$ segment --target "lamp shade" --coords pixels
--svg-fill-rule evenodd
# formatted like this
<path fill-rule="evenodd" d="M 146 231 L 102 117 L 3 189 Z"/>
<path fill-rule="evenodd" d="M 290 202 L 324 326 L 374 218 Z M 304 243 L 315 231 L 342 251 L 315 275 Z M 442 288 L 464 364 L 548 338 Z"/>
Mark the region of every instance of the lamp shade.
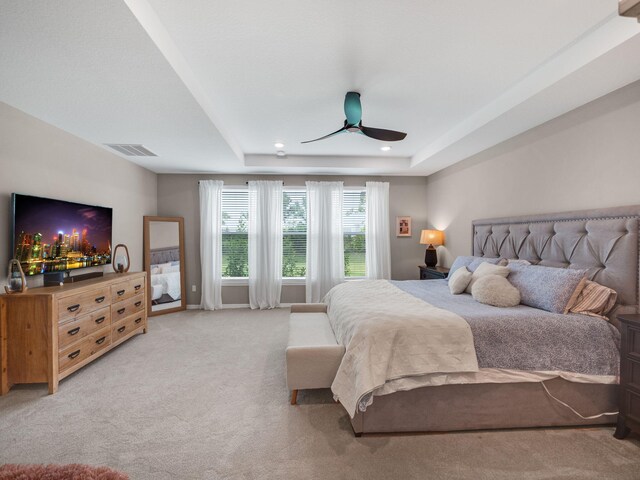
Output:
<path fill-rule="evenodd" d="M 424 244 L 428 245 L 430 244 L 434 246 L 439 246 L 444 244 L 444 232 L 439 230 L 421 230 L 420 244 Z"/>

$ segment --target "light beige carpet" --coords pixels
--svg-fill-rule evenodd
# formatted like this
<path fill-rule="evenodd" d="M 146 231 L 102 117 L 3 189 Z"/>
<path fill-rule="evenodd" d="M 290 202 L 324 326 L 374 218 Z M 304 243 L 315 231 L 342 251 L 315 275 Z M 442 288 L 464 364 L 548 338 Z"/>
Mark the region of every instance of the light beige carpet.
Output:
<path fill-rule="evenodd" d="M 108 466 L 128 474 L 133 479 L 397 479 L 640 479 L 640 442 L 637 436 L 625 441 L 614 440 L 611 428 L 530 430 L 354 438 L 343 407 L 333 403 L 329 391 L 300 392 L 300 406 L 290 407 L 284 377 L 284 352 L 287 336 L 287 310 L 260 311 L 227 310 L 213 313 L 197 311 L 151 318 L 149 334 L 133 339 L 62 382 L 58 393 L 48 397 L 45 385 L 15 387 L 6 397 L 0 397 L 0 463 L 78 463 Z"/>

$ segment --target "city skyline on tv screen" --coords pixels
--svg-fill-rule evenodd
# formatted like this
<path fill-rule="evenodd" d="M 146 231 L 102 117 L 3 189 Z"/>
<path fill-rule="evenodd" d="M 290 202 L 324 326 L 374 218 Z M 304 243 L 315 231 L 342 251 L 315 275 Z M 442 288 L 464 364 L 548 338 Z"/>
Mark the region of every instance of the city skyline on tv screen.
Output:
<path fill-rule="evenodd" d="M 14 193 L 14 258 L 18 259 L 27 275 L 31 275 L 55 271 L 64 271 L 79 268 L 103 265 L 111 263 L 112 209 L 107 207 L 92 206 L 52 199 L 23 195 Z"/>

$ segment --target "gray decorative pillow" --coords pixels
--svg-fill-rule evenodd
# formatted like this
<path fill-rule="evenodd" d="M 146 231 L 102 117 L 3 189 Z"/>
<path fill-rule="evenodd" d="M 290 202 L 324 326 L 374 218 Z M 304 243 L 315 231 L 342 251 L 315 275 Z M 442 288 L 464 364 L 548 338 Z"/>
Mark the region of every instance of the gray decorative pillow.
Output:
<path fill-rule="evenodd" d="M 494 265 L 499 265 L 503 266 L 502 263 L 502 259 L 498 258 L 472 257 L 475 258 L 467 267 L 470 272 L 475 272 L 478 267 L 483 263 L 488 263 Z M 506 266 L 506 261 L 504 263 Z"/>
<path fill-rule="evenodd" d="M 453 275 L 449 277 L 449 286 L 451 293 L 455 295 L 460 294 L 464 292 L 472 278 L 472 274 L 467 268 L 463 266 L 456 270 Z"/>
<path fill-rule="evenodd" d="M 513 264 L 509 266 L 511 273 L 509 277 L 510 283 L 519 290 L 522 304 L 555 313 L 567 313 L 568 309 L 575 301 L 583 287 L 586 280 L 586 270 L 550 267 L 535 265 L 526 266 Z"/>
<path fill-rule="evenodd" d="M 448 278 L 451 279 L 456 270 L 462 267 L 466 267 L 477 257 L 469 256 L 457 256 L 450 268 Z"/>
<path fill-rule="evenodd" d="M 470 272 L 474 272 L 481 263 L 486 262 L 494 264 L 498 264 L 500 262 L 500 258 L 489 258 L 473 256 L 457 256 L 450 268 L 449 274 L 449 278 L 451 278 L 453 274 L 459 268 L 463 266 L 467 267 Z"/>
<path fill-rule="evenodd" d="M 520 293 L 505 277 L 498 275 L 487 275 L 478 279 L 473 285 L 471 293 L 474 299 L 478 302 L 499 307 L 512 307 L 520 304 Z"/>

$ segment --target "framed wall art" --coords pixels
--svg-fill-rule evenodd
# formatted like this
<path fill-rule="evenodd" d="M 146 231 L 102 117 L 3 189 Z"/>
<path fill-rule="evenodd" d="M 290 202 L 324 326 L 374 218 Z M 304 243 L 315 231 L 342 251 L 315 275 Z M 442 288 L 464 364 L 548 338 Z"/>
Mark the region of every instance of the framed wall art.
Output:
<path fill-rule="evenodd" d="M 396 216 L 396 237 L 412 237 L 411 217 L 409 216 Z"/>

